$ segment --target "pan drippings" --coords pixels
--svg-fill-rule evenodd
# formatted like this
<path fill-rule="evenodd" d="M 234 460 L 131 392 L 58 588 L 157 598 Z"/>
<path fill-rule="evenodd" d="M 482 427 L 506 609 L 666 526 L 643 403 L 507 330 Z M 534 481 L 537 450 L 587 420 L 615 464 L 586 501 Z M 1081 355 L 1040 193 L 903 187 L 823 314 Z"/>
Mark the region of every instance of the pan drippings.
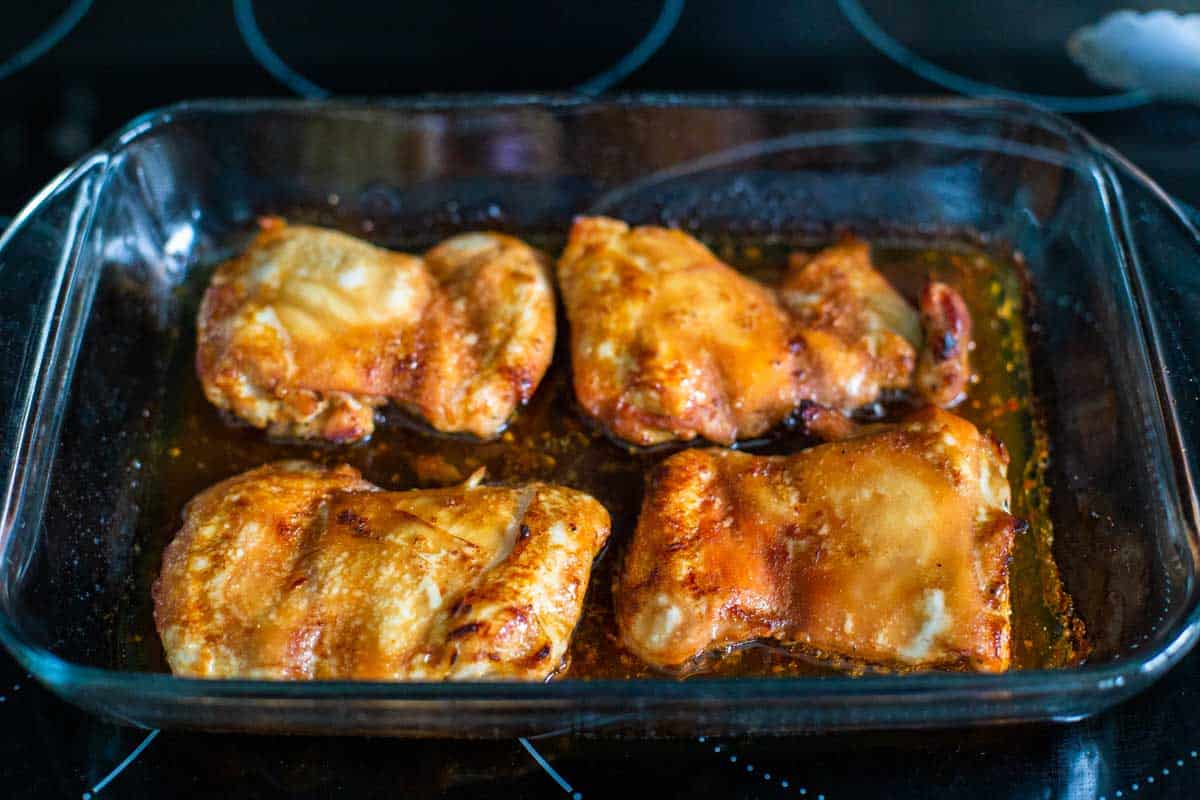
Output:
<path fill-rule="evenodd" d="M 149 587 L 159 569 L 163 548 L 177 530 L 183 505 L 200 491 L 235 474 L 280 459 L 308 459 L 327 465 L 350 463 L 375 485 L 394 490 L 455 485 L 483 466 L 489 482 L 512 484 L 536 480 L 561 484 L 588 493 L 603 503 L 612 516 L 612 537 L 596 563 L 581 619 L 568 652 L 568 667 L 557 678 L 625 678 L 662 676 L 620 646 L 613 616 L 612 587 L 616 566 L 636 523 L 646 471 L 680 446 L 635 450 L 613 441 L 583 418 L 573 400 L 565 323 L 560 310 L 558 343 L 553 364 L 535 395 L 497 439 L 487 442 L 437 433 L 390 407 L 367 442 L 342 446 L 270 440 L 260 431 L 232 422 L 206 401 L 194 370 L 195 326 L 185 325 L 172 367 L 177 386 L 159 450 L 162 495 L 157 518 L 143 513 L 137 584 L 128 596 L 133 626 L 123 632 L 125 669 L 167 669 L 150 615 Z M 972 365 L 977 376 L 964 403 L 954 411 L 1001 440 L 1010 454 L 1009 481 L 1013 490 L 1013 513 L 1031 524 L 1016 540 L 1011 575 L 1014 668 L 1049 668 L 1073 663 L 1082 645 L 1055 567 L 1045 479 L 1047 441 L 1033 400 L 1023 307 L 1022 269 L 1019 263 L 958 242 L 920 243 L 897 241 L 875 245 L 874 263 L 910 301 L 930 277 L 959 289 L 975 321 Z M 746 676 L 831 674 L 834 670 L 778 648 L 760 645 L 743 648 L 702 666 L 694 675 Z M 721 258 L 761 282 L 777 282 L 793 247 L 776 242 L 703 237 Z M 813 440 L 786 427 L 738 448 L 757 453 L 784 453 L 813 444 Z M 193 318 L 211 269 L 197 269 L 183 290 L 186 321 Z M 873 418 L 894 419 L 909 408 L 899 401 L 870 408 Z M 555 256 L 561 248 L 561 238 L 524 236 Z"/>

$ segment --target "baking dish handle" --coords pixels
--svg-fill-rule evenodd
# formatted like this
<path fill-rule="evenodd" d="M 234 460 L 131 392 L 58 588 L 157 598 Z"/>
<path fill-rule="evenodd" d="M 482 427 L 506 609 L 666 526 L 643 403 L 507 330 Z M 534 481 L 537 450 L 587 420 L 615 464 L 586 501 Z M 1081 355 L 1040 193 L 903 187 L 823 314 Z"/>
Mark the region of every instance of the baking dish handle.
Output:
<path fill-rule="evenodd" d="M 1163 366 L 1162 397 L 1178 426 L 1185 481 L 1189 484 L 1185 495 L 1194 507 L 1189 509 L 1193 530 L 1200 530 L 1200 523 L 1195 506 L 1195 477 L 1200 474 L 1200 333 L 1200 213 L 1174 200 L 1111 148 L 1106 154 L 1117 191 L 1115 199 L 1127 237 L 1136 280 L 1144 285 L 1134 288 L 1143 294 L 1143 306 L 1148 312 L 1146 321 Z"/>
<path fill-rule="evenodd" d="M 71 321 L 66 305 L 71 273 L 76 267 L 107 160 L 103 154 L 96 154 L 69 168 L 34 198 L 0 234 L 0 366 L 0 505 L 0 554 L 10 548 L 16 516 L 23 506 L 21 473 L 38 460 L 31 458 L 39 440 L 52 441 L 41 428 L 54 421 L 39 412 L 39 398 L 55 400 L 53 381 L 62 378 L 68 365 L 47 357 L 53 341 Z"/>

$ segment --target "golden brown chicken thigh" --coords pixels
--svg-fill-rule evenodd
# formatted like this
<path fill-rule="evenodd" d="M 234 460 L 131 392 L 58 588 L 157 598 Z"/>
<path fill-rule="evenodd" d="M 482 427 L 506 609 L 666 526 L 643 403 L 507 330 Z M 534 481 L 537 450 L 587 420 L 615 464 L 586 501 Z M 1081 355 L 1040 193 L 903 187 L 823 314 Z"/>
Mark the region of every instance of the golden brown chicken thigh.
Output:
<path fill-rule="evenodd" d="M 793 253 L 780 292 L 780 300 L 793 319 L 792 349 L 796 352 L 798 393 L 801 399 L 846 412 L 876 402 L 885 390 L 912 390 L 930 404 L 945 408 L 959 402 L 970 376 L 967 360 L 972 322 L 964 302 L 955 290 L 943 283 L 929 282 L 920 297 L 920 315 L 872 265 L 868 243 L 850 237 L 815 254 Z"/>
<path fill-rule="evenodd" d="M 627 551 L 616 589 L 617 619 L 624 643 L 649 664 L 672 668 L 685 666 L 697 656 L 753 640 L 769 639 L 833 661 L 897 668 L 949 668 L 993 672 L 1006 670 L 1010 660 L 1009 556 L 1020 522 L 1008 513 L 1010 491 L 1005 475 L 1007 456 L 1000 445 L 955 415 L 930 406 L 893 425 L 871 426 L 849 439 L 785 456 L 759 456 L 723 449 L 686 450 L 667 459 L 651 475 L 636 531 Z"/>
<path fill-rule="evenodd" d="M 544 680 L 560 668 L 581 609 L 593 560 L 609 536 L 609 515 L 599 503 L 580 492 L 539 482 L 511 488 L 467 484 L 447 489 L 398 492 L 381 492 L 348 466 L 330 469 L 305 462 L 279 462 L 233 477 L 201 493 L 188 504 L 181 531 L 166 549 L 161 573 L 154 586 L 155 622 L 173 673 L 191 677 L 293 679 L 503 679 Z"/>
<path fill-rule="evenodd" d="M 210 402 L 275 435 L 351 441 L 371 435 L 375 409 L 391 400 L 422 418 L 437 430 L 489 437 L 498 434 L 519 405 L 529 399 L 550 364 L 555 338 L 554 300 L 544 256 L 515 238 L 491 233 L 464 234 L 445 241 L 421 257 L 386 250 L 334 231 L 269 220 L 244 254 L 219 266 L 206 292 L 199 315 L 197 369 Z"/>
<path fill-rule="evenodd" d="M 642 446 L 699 436 L 721 443 L 763 432 L 789 415 L 798 402 L 793 377 L 794 359 L 789 347 L 789 319 L 770 290 L 719 261 L 705 246 L 680 231 L 654 227 L 630 228 L 622 222 L 605 218 L 578 218 L 557 269 L 570 326 L 575 393 L 583 409 L 618 437 Z"/>
<path fill-rule="evenodd" d="M 959 295 L 945 284 L 932 284 L 923 296 L 920 316 L 871 264 L 867 244 L 850 238 L 811 257 L 795 254 L 780 288 L 763 286 L 726 265 L 698 241 L 680 231 L 649 226 L 632 228 L 615 219 L 577 218 L 557 270 L 570 325 L 575 389 L 580 406 L 618 437 L 639 446 L 698 437 L 725 444 L 761 434 L 788 418 L 804 403 L 818 403 L 846 413 L 877 401 L 885 390 L 912 390 L 930 403 L 948 407 L 960 399 L 969 378 L 970 317 Z"/>

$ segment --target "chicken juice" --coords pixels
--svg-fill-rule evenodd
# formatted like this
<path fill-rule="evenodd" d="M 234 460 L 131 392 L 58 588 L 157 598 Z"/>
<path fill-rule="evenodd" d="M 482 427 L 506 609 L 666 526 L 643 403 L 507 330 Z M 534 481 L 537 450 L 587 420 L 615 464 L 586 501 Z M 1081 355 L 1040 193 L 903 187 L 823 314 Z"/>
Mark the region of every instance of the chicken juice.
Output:
<path fill-rule="evenodd" d="M 231 421 L 206 400 L 195 372 L 195 313 L 215 263 L 196 269 L 182 289 L 183 318 L 171 374 L 179 376 L 163 412 L 170 424 L 154 455 L 162 487 L 156 502 L 144 509 L 139 537 L 137 579 L 121 618 L 133 623 L 121 633 L 121 661 L 126 669 L 167 670 L 153 622 L 149 589 L 159 569 L 163 548 L 179 528 L 183 507 L 192 496 L 225 478 L 278 459 L 306 459 L 328 465 L 351 464 L 382 489 L 399 490 L 455 485 L 483 466 L 489 482 L 508 484 L 537 480 L 562 484 L 588 493 L 604 504 L 612 518 L 612 536 L 595 563 L 583 611 L 563 667 L 554 678 L 674 677 L 644 664 L 621 645 L 613 608 L 613 586 L 623 553 L 636 525 L 645 475 L 655 464 L 687 444 L 640 450 L 617 443 L 582 415 L 572 393 L 568 327 L 560 306 L 555 359 L 536 393 L 499 438 L 488 442 L 437 433 L 388 406 L 369 441 L 346 446 L 269 439 L 263 432 Z M 971 364 L 975 377 L 966 399 L 953 411 L 1003 441 L 1008 451 L 1013 513 L 1030 524 L 1016 539 L 1010 571 L 1013 669 L 1055 668 L 1076 662 L 1085 650 L 1082 627 L 1074 616 L 1055 564 L 1046 477 L 1048 443 L 1034 399 L 1024 318 L 1024 272 L 1019 260 L 964 241 L 875 240 L 872 252 L 875 266 L 913 303 L 923 283 L 931 277 L 959 289 L 974 320 Z M 704 659 L 687 672 L 688 678 L 835 674 L 847 671 L 769 643 L 760 643 Z M 765 284 L 778 284 L 792 249 L 815 249 L 782 241 L 704 237 L 720 258 Z M 817 444 L 816 440 L 785 426 L 775 433 L 737 445 L 748 452 L 780 454 Z M 889 421 L 911 408 L 898 400 L 870 410 L 871 421 Z M 554 255 L 561 251 L 562 237 L 524 235 L 527 240 Z M 399 250 L 421 250 L 407 241 Z"/>

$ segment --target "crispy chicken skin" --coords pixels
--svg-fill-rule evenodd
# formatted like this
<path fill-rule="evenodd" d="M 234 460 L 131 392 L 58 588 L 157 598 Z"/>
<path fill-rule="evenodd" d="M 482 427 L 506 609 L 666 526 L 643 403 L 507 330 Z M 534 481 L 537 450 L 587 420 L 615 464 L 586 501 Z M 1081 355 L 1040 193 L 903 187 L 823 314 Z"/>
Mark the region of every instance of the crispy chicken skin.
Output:
<path fill-rule="evenodd" d="M 1000 672 L 1010 663 L 1010 613 L 1008 566 L 1014 535 L 1023 524 L 1008 513 L 1010 491 L 1005 475 L 1007 456 L 1001 445 L 952 413 L 928 406 L 895 425 L 870 426 L 851 438 L 786 456 L 759 456 L 723 449 L 686 450 L 667 459 L 651 474 L 637 528 L 625 556 L 615 593 L 618 626 L 624 643 L 647 663 L 665 668 L 685 667 L 699 655 L 766 638 L 835 661 L 900 669 L 937 668 Z"/>
<path fill-rule="evenodd" d="M 701 437 L 723 445 L 761 434 L 788 418 L 803 404 L 816 403 L 847 413 L 877 401 L 885 390 L 910 390 L 934 405 L 949 406 L 961 399 L 969 379 L 970 317 L 955 290 L 939 283 L 920 314 L 871 265 L 868 244 L 851 238 L 811 256 L 795 253 L 780 287 L 764 287 L 721 262 L 712 252 L 684 232 L 651 226 L 632 228 L 615 219 L 577 218 L 557 269 L 569 321 L 576 397 L 584 410 L 619 438 L 639 446 Z M 923 349 L 922 320 L 936 333 L 937 347 Z"/>
<path fill-rule="evenodd" d="M 725 443 L 764 432 L 789 414 L 797 403 L 789 341 L 789 319 L 771 291 L 724 264 L 702 244 L 680 231 L 655 227 L 629 228 L 625 223 L 606 218 L 578 218 L 557 269 L 570 327 L 575 396 L 586 413 L 603 423 L 615 436 L 641 446 L 698 436 Z"/>
<path fill-rule="evenodd" d="M 867 242 L 849 238 L 810 257 L 802 253 L 792 253 L 779 297 L 794 320 L 793 348 L 796 352 L 798 396 L 832 408 L 849 410 L 875 402 L 883 390 L 909 388 L 922 338 L 919 315 L 872 265 Z"/>
<path fill-rule="evenodd" d="M 950 407 L 962 400 L 971 377 L 969 362 L 972 321 L 964 300 L 955 290 L 943 283 L 929 282 L 920 296 L 921 319 L 927 343 L 920 353 L 915 375 L 917 391 L 929 403 L 943 408 Z"/>
<path fill-rule="evenodd" d="M 593 560 L 609 536 L 609 515 L 597 501 L 579 492 L 538 482 L 512 488 L 479 486 L 474 480 L 450 489 L 381 492 L 350 467 L 326 468 L 306 462 L 277 462 L 225 480 L 198 495 L 185 508 L 183 528 L 165 550 L 161 573 L 153 588 L 155 622 L 171 669 L 176 675 L 209 678 L 432 680 L 510 679 L 543 681 L 560 668 L 583 602 Z"/>
<path fill-rule="evenodd" d="M 373 433 L 375 409 L 391 400 L 443 432 L 466 432 L 482 438 L 497 436 L 519 405 L 529 399 L 549 366 L 555 340 L 555 307 L 546 258 L 517 239 L 495 233 L 470 233 L 450 238 L 421 257 L 386 250 L 338 232 L 269 219 L 247 251 L 218 267 L 204 296 L 198 320 L 197 370 L 210 402 L 277 436 L 321 438 L 341 442 L 358 440 Z"/>

